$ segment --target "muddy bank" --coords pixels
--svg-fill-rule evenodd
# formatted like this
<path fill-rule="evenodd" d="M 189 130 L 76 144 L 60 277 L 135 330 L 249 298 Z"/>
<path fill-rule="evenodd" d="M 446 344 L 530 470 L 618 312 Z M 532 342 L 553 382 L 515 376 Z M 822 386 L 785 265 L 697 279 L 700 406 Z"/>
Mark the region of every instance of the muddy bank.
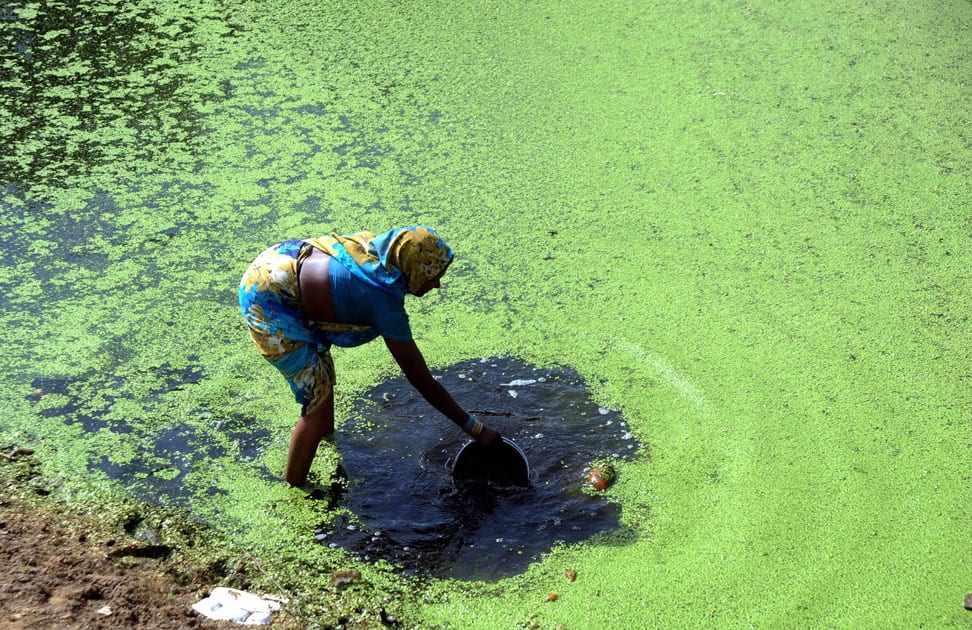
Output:
<path fill-rule="evenodd" d="M 37 476 L 34 456 L 14 453 L 0 461 L 0 599 L 0 627 L 92 627 L 217 628 L 229 626 L 201 618 L 191 610 L 191 604 L 199 599 L 218 576 L 220 563 L 206 553 L 199 555 L 197 566 L 160 540 L 143 520 L 134 521 L 131 534 L 113 518 L 69 507 L 49 495 L 52 483 Z"/>
<path fill-rule="evenodd" d="M 268 593 L 267 585 L 282 578 L 266 570 L 259 561 L 217 537 L 212 531 L 190 521 L 176 511 L 91 496 L 67 504 L 58 497 L 58 481 L 38 474 L 38 456 L 43 457 L 43 451 L 26 455 L 7 446 L 0 461 L 0 612 L 0 628 L 84 627 L 89 628 L 236 628 L 236 623 L 211 621 L 195 613 L 190 607 L 220 585 Z M 368 591 L 368 585 L 356 584 L 351 588 L 336 588 L 327 593 L 290 593 L 292 601 L 272 622 L 274 628 L 336 627 L 385 628 L 396 607 L 392 601 L 377 607 L 363 606 L 359 596 Z M 301 595 L 329 612 L 323 613 L 300 601 Z"/>

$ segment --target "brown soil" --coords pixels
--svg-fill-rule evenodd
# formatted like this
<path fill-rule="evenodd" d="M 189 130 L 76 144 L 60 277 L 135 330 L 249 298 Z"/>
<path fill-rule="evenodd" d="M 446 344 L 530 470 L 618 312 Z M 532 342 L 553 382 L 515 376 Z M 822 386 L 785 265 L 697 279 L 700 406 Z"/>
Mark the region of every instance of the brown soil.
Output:
<path fill-rule="evenodd" d="M 191 608 L 191 604 L 206 596 L 206 590 L 178 583 L 174 577 L 160 570 L 159 560 L 127 556 L 125 551 L 136 549 L 126 540 L 93 540 L 91 532 L 99 530 L 101 526 L 82 517 L 59 514 L 48 509 L 16 500 L 4 500 L 0 506 L 0 628 L 229 628 L 234 624 L 216 622 L 200 617 Z"/>
<path fill-rule="evenodd" d="M 0 451 L 0 630 L 15 628 L 141 628 L 164 629 L 186 628 L 221 629 L 241 627 L 230 622 L 217 622 L 197 614 L 190 606 L 209 594 L 212 587 L 236 575 L 228 568 L 227 556 L 191 525 L 171 526 L 177 535 L 157 535 L 164 523 L 182 523 L 165 514 L 152 513 L 152 509 L 117 503 L 84 507 L 82 500 L 72 507 L 52 497 L 51 482 L 39 473 L 40 466 L 31 449 L 15 448 L 8 453 Z M 281 613 L 272 626 L 294 628 L 297 620 Z M 189 546 L 189 553 L 183 553 L 178 546 Z M 132 523 L 142 524 L 142 531 L 131 527 Z"/>
<path fill-rule="evenodd" d="M 66 502 L 58 498 L 58 481 L 44 476 L 32 449 L 0 449 L 0 630 L 15 628 L 66 629 L 83 628 L 220 629 L 239 628 L 238 623 L 213 621 L 196 613 L 190 606 L 210 594 L 215 585 L 255 591 L 287 593 L 251 554 L 226 544 L 216 533 L 170 509 L 96 497 L 78 498 Z M 307 627 L 362 628 L 402 627 L 386 610 L 397 616 L 397 604 L 387 593 L 376 593 L 353 578 L 352 583 L 310 593 L 302 607 L 295 603 L 276 613 L 269 627 L 278 630 L 294 630 Z M 268 580 L 275 588 L 263 589 Z"/>

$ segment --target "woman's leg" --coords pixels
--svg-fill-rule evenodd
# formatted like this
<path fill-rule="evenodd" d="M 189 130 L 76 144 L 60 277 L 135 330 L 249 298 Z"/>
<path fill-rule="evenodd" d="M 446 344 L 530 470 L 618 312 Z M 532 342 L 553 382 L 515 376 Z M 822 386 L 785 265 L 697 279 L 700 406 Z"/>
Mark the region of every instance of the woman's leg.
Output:
<path fill-rule="evenodd" d="M 249 267 L 242 278 L 239 291 L 240 308 L 251 337 L 263 356 L 281 372 L 293 391 L 296 401 L 312 411 L 301 416 L 292 434 L 285 478 L 291 485 L 304 486 L 320 440 L 334 432 L 333 386 L 335 378 L 333 361 L 328 348 L 308 327 L 308 322 L 301 310 L 297 262 L 304 245 L 303 241 L 287 241 L 266 249 Z"/>
<path fill-rule="evenodd" d="M 305 484 L 312 463 L 321 440 L 334 432 L 334 402 L 333 391 L 326 399 L 312 411 L 300 417 L 292 434 L 285 477 L 287 482 L 293 486 L 300 487 Z"/>

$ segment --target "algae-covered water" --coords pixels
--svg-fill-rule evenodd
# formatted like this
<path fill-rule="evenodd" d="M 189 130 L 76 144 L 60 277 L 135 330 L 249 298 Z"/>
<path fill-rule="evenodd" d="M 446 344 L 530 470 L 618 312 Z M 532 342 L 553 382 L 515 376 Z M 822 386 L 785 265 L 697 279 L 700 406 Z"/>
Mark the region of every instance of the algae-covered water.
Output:
<path fill-rule="evenodd" d="M 969 627 L 961 598 L 972 589 L 971 431 L 972 147 L 971 143 L 972 7 L 968 2 L 462 2 L 12 1 L 0 6 L 0 350 L 4 358 L 0 447 L 29 444 L 43 453 L 48 474 L 65 479 L 61 493 L 125 493 L 185 507 L 269 561 L 295 568 L 284 586 L 298 594 L 335 568 L 359 564 L 368 586 L 402 593 L 410 620 L 424 627 L 862 627 Z M 236 285 L 248 262 L 267 245 L 284 239 L 416 223 L 435 225 L 458 254 L 440 292 L 407 303 L 419 345 L 435 370 L 501 355 L 541 369 L 568 369 L 589 387 L 591 404 L 616 411 L 640 446 L 635 456 L 618 462 L 618 480 L 602 499 L 617 508 L 617 524 L 582 540 L 555 540 L 518 567 L 488 580 L 414 579 L 316 540 L 333 511 L 279 481 L 297 409 L 285 384 L 251 347 L 235 305 Z M 349 428 L 368 392 L 399 374 L 381 342 L 336 353 L 338 424 Z M 340 449 L 322 448 L 315 473 L 324 480 L 341 460 Z M 455 427 L 431 413 L 426 421 L 452 440 Z"/>

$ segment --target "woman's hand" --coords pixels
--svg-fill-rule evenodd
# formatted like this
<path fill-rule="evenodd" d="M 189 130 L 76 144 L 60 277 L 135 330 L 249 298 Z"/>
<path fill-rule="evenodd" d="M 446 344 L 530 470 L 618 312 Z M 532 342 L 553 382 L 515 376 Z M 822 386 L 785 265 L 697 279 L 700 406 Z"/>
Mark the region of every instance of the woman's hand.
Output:
<path fill-rule="evenodd" d="M 484 428 L 476 439 L 476 440 L 484 445 L 488 446 L 501 443 L 502 437 L 500 433 L 488 426 L 484 426 Z"/>

